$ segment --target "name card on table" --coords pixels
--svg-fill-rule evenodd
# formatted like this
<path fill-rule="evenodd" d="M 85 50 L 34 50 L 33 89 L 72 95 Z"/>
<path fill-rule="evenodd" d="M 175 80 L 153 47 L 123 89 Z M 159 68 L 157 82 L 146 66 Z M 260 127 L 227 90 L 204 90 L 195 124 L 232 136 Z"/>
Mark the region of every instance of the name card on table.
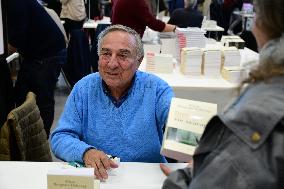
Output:
<path fill-rule="evenodd" d="M 161 150 L 161 154 L 168 157 L 178 160 L 182 161 L 187 162 L 191 159 L 196 147 L 197 146 L 202 135 L 206 125 L 211 118 L 217 113 L 217 104 L 208 103 L 199 101 L 195 101 L 184 99 L 177 98 L 173 98 L 171 102 L 166 128 L 164 133 L 163 142 Z"/>
<path fill-rule="evenodd" d="M 94 177 L 94 169 L 92 168 L 67 168 L 65 169 L 57 169 L 49 170 L 47 174 L 47 189 L 100 189 L 99 184 L 100 184 L 99 180 L 95 180 Z"/>

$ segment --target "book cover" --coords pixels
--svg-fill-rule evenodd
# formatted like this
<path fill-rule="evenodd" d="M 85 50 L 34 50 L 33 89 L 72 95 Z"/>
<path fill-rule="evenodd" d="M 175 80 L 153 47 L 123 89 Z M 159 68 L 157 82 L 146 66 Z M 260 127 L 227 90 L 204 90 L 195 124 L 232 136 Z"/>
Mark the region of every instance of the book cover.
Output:
<path fill-rule="evenodd" d="M 205 127 L 208 122 L 217 112 L 217 104 L 208 103 L 199 101 L 196 101 L 178 98 L 173 98 L 171 102 L 170 109 L 166 126 L 163 139 L 163 142 L 161 150 L 161 154 L 168 157 L 182 161 L 187 162 L 190 160 L 198 144 Z"/>

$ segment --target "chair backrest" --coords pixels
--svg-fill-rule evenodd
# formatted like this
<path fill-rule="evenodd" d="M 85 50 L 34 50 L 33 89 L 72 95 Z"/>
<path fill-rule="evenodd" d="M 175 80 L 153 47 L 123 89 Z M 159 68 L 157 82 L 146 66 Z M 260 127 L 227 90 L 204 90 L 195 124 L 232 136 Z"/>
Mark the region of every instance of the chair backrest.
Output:
<path fill-rule="evenodd" d="M 40 112 L 37 105 L 36 106 L 35 93 L 29 92 L 25 101 L 22 105 L 12 110 L 8 115 L 7 120 L 3 126 L 0 131 L 0 160 L 25 161 L 52 161 L 52 159 L 48 141 L 44 128 L 43 122 L 40 116 Z"/>

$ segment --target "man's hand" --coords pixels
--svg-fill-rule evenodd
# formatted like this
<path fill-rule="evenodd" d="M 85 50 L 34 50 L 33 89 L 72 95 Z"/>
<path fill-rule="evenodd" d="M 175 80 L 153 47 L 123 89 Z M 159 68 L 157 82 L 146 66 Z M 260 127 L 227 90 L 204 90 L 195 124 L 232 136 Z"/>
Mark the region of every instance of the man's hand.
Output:
<path fill-rule="evenodd" d="M 85 154 L 83 158 L 84 162 L 86 167 L 91 167 L 95 169 L 95 175 L 97 179 L 102 180 L 106 180 L 108 177 L 107 170 L 111 169 L 112 168 L 116 168 L 119 166 L 109 158 L 108 157 L 103 151 L 101 151 L 94 149 L 89 149 Z"/>

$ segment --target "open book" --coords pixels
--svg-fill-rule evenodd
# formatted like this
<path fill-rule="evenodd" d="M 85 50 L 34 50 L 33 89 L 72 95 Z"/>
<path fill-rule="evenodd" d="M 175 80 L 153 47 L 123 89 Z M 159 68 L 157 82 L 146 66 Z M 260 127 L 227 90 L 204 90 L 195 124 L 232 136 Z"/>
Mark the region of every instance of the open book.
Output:
<path fill-rule="evenodd" d="M 173 98 L 171 102 L 166 128 L 164 133 L 163 142 L 161 150 L 161 154 L 168 157 L 182 161 L 187 162 L 191 159 L 196 147 L 198 144 L 205 127 L 208 122 L 217 112 L 217 104 L 203 102 L 177 98 Z"/>

